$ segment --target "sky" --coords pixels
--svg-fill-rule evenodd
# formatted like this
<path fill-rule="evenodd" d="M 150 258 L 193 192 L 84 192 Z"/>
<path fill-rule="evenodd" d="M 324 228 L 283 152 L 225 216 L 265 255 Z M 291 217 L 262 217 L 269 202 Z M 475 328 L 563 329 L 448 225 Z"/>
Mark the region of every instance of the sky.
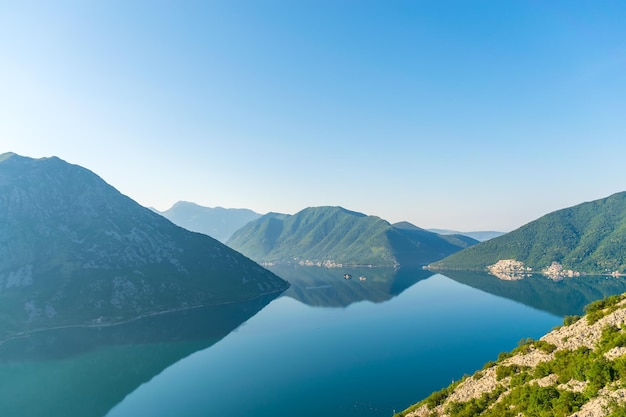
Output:
<path fill-rule="evenodd" d="M 307 207 L 331 205 L 378 216 L 391 222 L 406 221 L 425 228 L 510 231 L 549 212 L 626 191 L 626 1 L 317 0 L 93 1 L 0 1 L 0 153 L 8 151 L 35 158 L 55 156 L 87 168 L 142 205 L 164 211 L 181 199 L 209 207 L 246 208 L 261 212 L 295 213 Z"/>

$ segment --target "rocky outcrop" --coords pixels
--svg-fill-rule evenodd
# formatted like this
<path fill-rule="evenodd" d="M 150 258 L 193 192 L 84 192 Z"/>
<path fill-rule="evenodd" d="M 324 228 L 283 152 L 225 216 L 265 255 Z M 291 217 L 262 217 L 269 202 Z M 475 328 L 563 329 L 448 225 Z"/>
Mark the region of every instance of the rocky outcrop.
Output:
<path fill-rule="evenodd" d="M 558 280 L 562 279 L 566 277 L 577 277 L 581 275 L 581 273 L 577 271 L 564 269 L 560 263 L 556 262 L 552 262 L 551 265 L 543 270 L 542 271 L 543 274 L 554 280 Z"/>
<path fill-rule="evenodd" d="M 496 263 L 487 267 L 487 270 L 492 274 L 498 278 L 504 280 L 517 280 L 522 279 L 529 275 L 532 271 L 532 269 L 525 266 L 523 262 L 512 259 L 503 259 L 505 260 L 500 260 Z"/>

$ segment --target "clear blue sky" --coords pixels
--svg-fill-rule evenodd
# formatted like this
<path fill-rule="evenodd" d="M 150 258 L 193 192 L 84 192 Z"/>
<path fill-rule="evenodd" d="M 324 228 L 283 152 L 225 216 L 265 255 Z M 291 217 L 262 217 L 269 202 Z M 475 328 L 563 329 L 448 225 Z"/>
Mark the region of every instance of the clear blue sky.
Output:
<path fill-rule="evenodd" d="M 0 152 L 11 151 L 30 157 L 55 156 L 86 167 L 141 204 L 164 210 L 180 199 L 205 205 L 293 213 L 309 206 L 336 205 L 395 221 L 407 220 L 419 226 L 464 230 L 512 230 L 548 212 L 626 190 L 626 1 L 371 1 L 365 0 L 255 1 L 0 1 Z"/>

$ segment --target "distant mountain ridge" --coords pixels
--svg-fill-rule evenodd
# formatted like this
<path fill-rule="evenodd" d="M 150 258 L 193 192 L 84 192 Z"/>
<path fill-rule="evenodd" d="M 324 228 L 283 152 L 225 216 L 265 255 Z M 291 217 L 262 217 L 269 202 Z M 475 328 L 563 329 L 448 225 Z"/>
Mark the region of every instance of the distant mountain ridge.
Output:
<path fill-rule="evenodd" d="M 512 259 L 523 263 L 525 268 L 531 268 L 535 272 L 539 272 L 551 266 L 553 262 L 557 262 L 563 270 L 596 274 L 615 272 L 626 273 L 626 192 L 621 192 L 602 199 L 584 203 L 550 213 L 509 233 L 482 243 L 452 255 L 429 266 L 434 269 L 467 270 L 483 270 L 501 260 Z"/>
<path fill-rule="evenodd" d="M 179 201 L 173 205 L 170 209 L 159 213 L 177 225 L 185 228 L 188 230 L 208 235 L 224 243 L 231 237 L 234 232 L 242 227 L 247 223 L 260 217 L 260 214 L 248 209 L 237 209 L 217 207 L 205 207 L 191 202 Z"/>
<path fill-rule="evenodd" d="M 399 227 L 395 227 L 379 217 L 371 216 L 337 207 L 324 206 L 307 208 L 293 215 L 270 213 L 248 224 L 233 234 L 227 243 L 231 247 L 258 262 L 270 264 L 283 264 L 296 263 L 327 266 L 341 265 L 404 266 L 421 266 L 476 243 L 474 239 L 463 236 L 441 236 L 424 230 L 405 222 Z"/>
<path fill-rule="evenodd" d="M 210 237 L 187 231 L 123 195 L 92 172 L 76 165 L 69 164 L 56 157 L 33 159 L 8 153 L 0 155 L 0 336 L 41 328 L 71 325 L 113 323 L 164 311 L 252 299 L 261 295 L 281 292 L 289 286 L 285 281 Z"/>
<path fill-rule="evenodd" d="M 505 232 L 495 231 L 480 231 L 462 232 L 453 230 L 443 229 L 427 229 L 427 230 L 438 234 L 445 235 L 458 234 L 470 237 L 477 240 L 481 242 L 500 236 L 505 234 Z"/>

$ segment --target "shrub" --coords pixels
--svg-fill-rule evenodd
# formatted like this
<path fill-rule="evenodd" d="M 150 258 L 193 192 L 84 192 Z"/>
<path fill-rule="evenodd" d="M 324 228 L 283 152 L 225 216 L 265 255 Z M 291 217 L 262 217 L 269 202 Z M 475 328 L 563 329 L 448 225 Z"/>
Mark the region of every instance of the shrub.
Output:
<path fill-rule="evenodd" d="M 530 368 L 529 367 L 516 365 L 511 365 L 509 366 L 498 366 L 496 369 L 496 380 L 500 380 L 507 377 L 515 375 Z"/>
<path fill-rule="evenodd" d="M 615 347 L 621 347 L 626 346 L 626 332 L 619 328 L 614 326 L 608 325 L 603 328 L 601 336 L 597 343 L 597 348 L 600 353 L 604 353 L 610 350 Z"/>
<path fill-rule="evenodd" d="M 482 394 L 480 398 L 475 398 L 465 402 L 452 402 L 446 407 L 445 412 L 451 416 L 449 417 L 473 417 L 480 414 L 489 408 L 500 396 L 504 392 L 504 388 L 500 386 L 493 391 Z"/>
<path fill-rule="evenodd" d="M 614 306 L 619 303 L 622 299 L 622 295 L 613 295 L 600 300 L 595 301 L 591 303 L 584 307 L 585 312 L 589 313 L 591 312 L 600 311 L 610 307 Z"/>
<path fill-rule="evenodd" d="M 561 391 L 556 388 L 551 386 L 545 387 L 540 387 L 536 384 L 526 384 L 513 389 L 510 394 L 495 406 L 490 415 L 495 416 L 516 416 L 523 412 L 523 415 L 536 416 L 566 416 L 579 409 L 585 399 L 578 393 Z"/>
<path fill-rule="evenodd" d="M 545 353 L 549 354 L 555 351 L 557 348 L 556 346 L 548 342 L 542 340 L 538 340 L 538 341 L 533 342 L 533 346 L 537 349 Z"/>
<path fill-rule="evenodd" d="M 617 304 L 623 299 L 623 295 L 614 295 L 601 300 L 598 300 L 589 304 L 585 307 L 586 315 L 588 324 L 592 324 L 596 322 L 608 314 L 609 314 L 617 309 Z"/>
<path fill-rule="evenodd" d="M 565 326 L 569 326 L 572 324 L 573 324 L 578 321 L 581 317 L 582 316 L 576 315 L 568 315 L 564 317 L 564 320 L 563 325 Z"/>
<path fill-rule="evenodd" d="M 516 374 L 511 377 L 510 385 L 510 389 L 521 385 L 533 379 L 533 378 L 528 372 L 524 371 L 523 371 Z"/>
<path fill-rule="evenodd" d="M 462 381 L 466 379 L 465 375 L 464 378 L 451 384 L 451 385 L 440 390 L 432 393 L 431 395 L 417 405 L 426 404 L 428 409 L 432 409 L 443 403 L 446 399 Z"/>
<path fill-rule="evenodd" d="M 534 339 L 530 338 L 522 338 L 518 343 L 518 347 L 514 349 L 512 353 L 514 354 L 521 353 L 526 354 L 530 352 L 532 344 L 534 343 Z"/>
<path fill-rule="evenodd" d="M 609 403 L 608 407 L 611 412 L 610 413 L 607 417 L 626 417 L 626 405 L 618 405 L 616 401 L 614 400 Z"/>
<path fill-rule="evenodd" d="M 587 322 L 590 326 L 591 325 L 595 323 L 605 316 L 605 313 L 601 310 L 597 310 L 586 314 Z"/>

